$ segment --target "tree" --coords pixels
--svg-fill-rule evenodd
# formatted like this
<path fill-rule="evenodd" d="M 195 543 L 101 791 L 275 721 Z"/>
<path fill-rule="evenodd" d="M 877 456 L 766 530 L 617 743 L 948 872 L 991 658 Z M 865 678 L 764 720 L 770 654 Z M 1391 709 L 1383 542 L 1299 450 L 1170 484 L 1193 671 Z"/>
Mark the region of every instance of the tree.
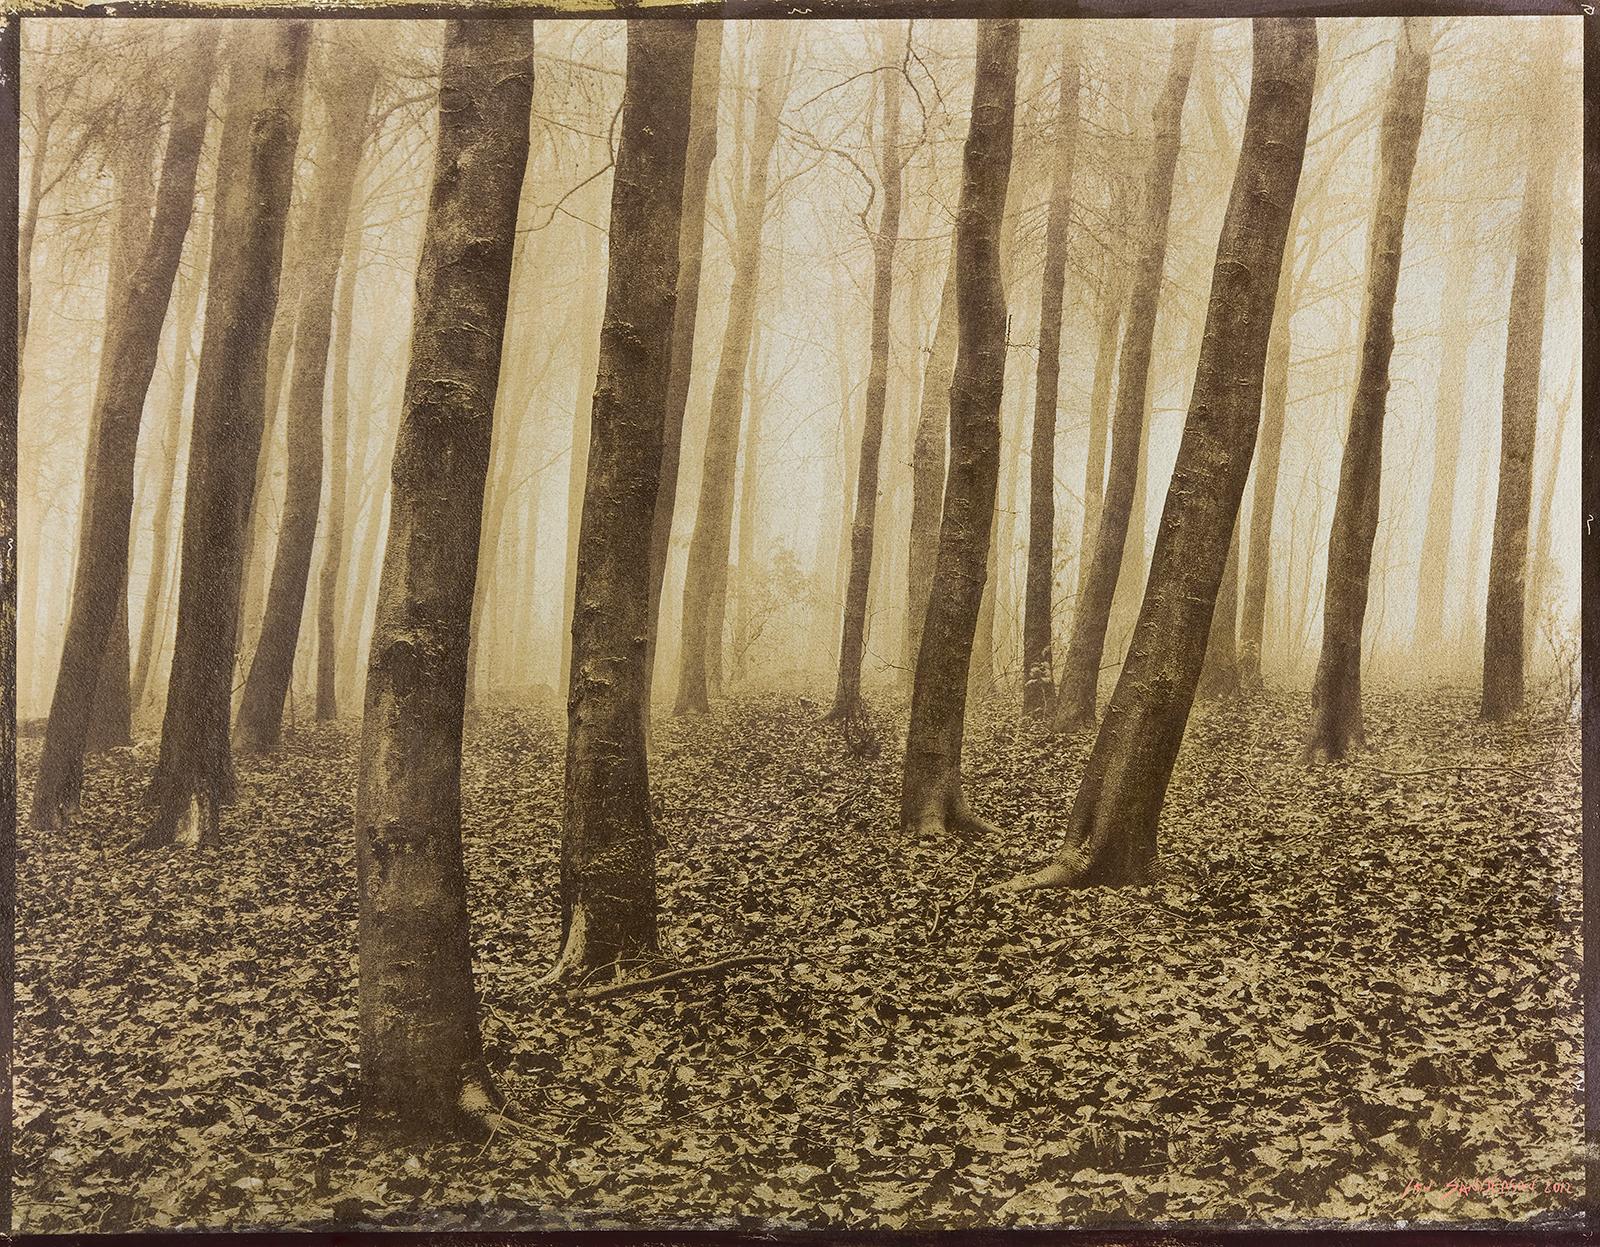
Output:
<path fill-rule="evenodd" d="M 1361 649 L 1380 490 L 1383 428 L 1393 344 L 1393 316 L 1410 186 L 1423 119 L 1430 69 L 1429 38 L 1419 19 L 1403 19 L 1391 84 L 1380 127 L 1378 177 L 1368 256 L 1366 301 L 1362 321 L 1362 347 L 1329 540 L 1322 646 L 1312 693 L 1311 721 L 1305 747 L 1308 760 L 1337 760 L 1363 741 L 1360 685 Z"/>
<path fill-rule="evenodd" d="M 1171 196 L 1181 136 L 1183 110 L 1200 35 L 1196 26 L 1178 24 L 1169 70 L 1154 116 L 1155 146 L 1146 175 L 1145 212 L 1139 235 L 1139 254 L 1126 306 L 1111 438 L 1110 470 L 1098 514 L 1092 560 L 1079 597 L 1057 694 L 1056 726 L 1069 731 L 1094 722 L 1100 668 L 1138 480 L 1153 336 L 1166 250 Z"/>
<path fill-rule="evenodd" d="M 32 814 L 33 825 L 43 829 L 62 829 L 76 813 L 81 789 L 82 765 L 97 690 L 113 631 L 120 619 L 126 648 L 126 588 L 135 458 L 143 407 L 159 352 L 162 327 L 194 205 L 195 183 L 205 132 L 215 46 L 215 33 L 202 31 L 191 50 L 190 67 L 174 100 L 161 180 L 142 246 L 131 248 L 128 270 L 115 284 L 90 424 L 95 437 L 92 455 L 94 470 L 85 484 L 90 496 L 81 541 L 65 642 L 41 756 Z"/>
<path fill-rule="evenodd" d="M 298 132 L 310 24 L 287 20 L 269 25 L 254 56 L 240 50 L 231 69 L 221 142 L 204 328 L 197 377 L 183 523 L 177 632 L 157 765 L 147 797 L 155 812 L 143 839 L 148 849 L 176 841 L 197 847 L 219 843 L 219 809 L 232 795 L 229 718 L 239 614 L 242 545 L 265 406 L 267 350 L 275 310 Z"/>
<path fill-rule="evenodd" d="M 1202 344 L 1189 409 L 1153 552 L 1149 582 L 1130 648 L 1070 812 L 1068 841 L 1048 867 L 1003 885 L 1013 891 L 1056 886 L 1127 885 L 1147 882 L 1156 856 L 1158 819 L 1199 680 L 1218 589 L 1249 470 L 1260 419 L 1266 355 L 1278 278 L 1305 149 L 1317 54 L 1314 19 L 1255 18 L 1251 84 L 1241 151 L 1217 248 Z"/>
<path fill-rule="evenodd" d="M 907 569 L 907 597 L 905 667 L 912 672 L 919 652 L 939 541 L 942 496 L 945 485 L 950 395 L 957 348 L 957 249 L 952 239 L 932 343 L 928 352 L 913 443 L 911 515 Z"/>
<path fill-rule="evenodd" d="M 1036 369 L 1033 433 L 1030 455 L 1029 518 L 1022 644 L 1024 715 L 1041 719 L 1052 710 L 1054 682 L 1051 648 L 1055 515 L 1055 450 L 1065 276 L 1078 118 L 1079 70 L 1069 26 L 1063 26 L 1060 81 L 1040 306 L 1039 351 Z"/>
<path fill-rule="evenodd" d="M 562 945 L 550 981 L 580 978 L 628 959 L 655 956 L 658 950 L 654 850 L 643 719 L 648 698 L 643 641 L 648 629 L 651 525 L 661 481 L 661 452 L 670 380 L 697 23 L 686 21 L 630 20 L 627 65 L 610 221 L 612 258 L 600 345 L 589 462 L 579 540 L 561 865 Z"/>
<path fill-rule="evenodd" d="M 324 406 L 335 297 L 349 214 L 375 79 L 370 67 L 358 62 L 354 69 L 329 67 L 325 91 L 326 146 L 320 151 L 307 204 L 296 333 L 288 395 L 286 495 L 260 636 L 244 687 L 235 730 L 236 744 L 244 752 L 267 752 L 278 748 L 284 705 L 298 644 L 320 507 L 323 472 Z"/>
<path fill-rule="evenodd" d="M 500 1099 L 484 1064 L 473 975 L 460 825 L 460 769 L 471 605 L 521 185 L 527 160 L 534 54 L 532 21 L 448 22 L 440 81 L 437 149 L 417 277 L 410 358 L 393 461 L 389 528 L 365 693 L 355 824 L 358 882 L 362 1129 L 372 1135 L 418 1140 L 489 1131 Z"/>
<path fill-rule="evenodd" d="M 999 231 L 1004 216 L 1012 157 L 1020 28 L 1016 19 L 982 19 L 978 22 L 974 92 L 956 226 L 958 345 L 950 402 L 951 448 L 934 573 L 916 664 L 902 780 L 900 824 L 909 834 L 937 834 L 949 829 L 978 834 L 992 829 L 972 812 L 962 788 L 961 763 L 968 671 L 985 582 L 998 481 L 999 423 L 1005 365 L 1006 301 L 1000 274 Z"/>
<path fill-rule="evenodd" d="M 1196 696 L 1202 700 L 1234 698 L 1239 694 L 1242 685 L 1237 645 L 1237 630 L 1239 599 L 1239 565 L 1240 545 L 1239 532 L 1237 526 L 1228 544 L 1227 559 L 1218 589 Z"/>
<path fill-rule="evenodd" d="M 1504 721 L 1523 708 L 1525 700 L 1525 589 L 1534 456 L 1542 364 L 1556 145 L 1529 131 L 1529 162 L 1519 220 L 1509 315 L 1502 398 L 1500 462 L 1486 604 L 1481 715 L 1488 722 Z M 1546 23 L 1535 69 L 1535 101 L 1551 101 L 1562 49 L 1554 24 Z M 1528 116 L 1541 118 L 1548 108 L 1535 106 Z"/>

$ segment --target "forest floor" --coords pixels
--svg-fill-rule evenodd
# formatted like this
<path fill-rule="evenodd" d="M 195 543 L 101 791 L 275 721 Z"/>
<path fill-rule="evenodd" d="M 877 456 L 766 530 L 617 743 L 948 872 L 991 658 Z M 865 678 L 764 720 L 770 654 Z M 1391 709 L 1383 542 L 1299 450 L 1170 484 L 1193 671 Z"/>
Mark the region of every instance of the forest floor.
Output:
<path fill-rule="evenodd" d="M 663 932 L 683 963 L 762 951 L 785 961 L 600 1002 L 572 1003 L 537 985 L 554 952 L 564 736 L 554 710 L 495 709 L 470 731 L 464 772 L 466 847 L 488 1061 L 537 1131 L 414 1155 L 372 1154 L 355 1145 L 355 886 L 350 832 L 354 723 L 297 731 L 275 758 L 242 762 L 224 851 L 133 853 L 151 749 L 124 750 L 90 765 L 82 820 L 58 837 L 21 829 L 17 860 L 17 1228 L 34 1232 L 196 1227 L 935 1226 L 1150 1222 L 1563 1220 L 1581 1201 L 1579 768 L 1576 721 L 1480 725 L 1470 692 L 1373 693 L 1366 698 L 1370 749 L 1356 763 L 1308 770 L 1297 761 L 1304 694 L 1197 710 L 1168 795 L 1159 883 L 1141 889 L 991 896 L 982 887 L 1044 860 L 1057 843 L 1091 738 L 1035 735 L 998 701 L 973 713 L 965 769 L 975 808 L 1004 828 L 994 840 L 907 841 L 896 828 L 899 745 L 881 710 L 882 754 L 853 757 L 809 702 L 774 696 L 724 701 L 710 718 L 657 725 Z M 26 809 L 39 742 L 24 741 L 20 808 Z"/>

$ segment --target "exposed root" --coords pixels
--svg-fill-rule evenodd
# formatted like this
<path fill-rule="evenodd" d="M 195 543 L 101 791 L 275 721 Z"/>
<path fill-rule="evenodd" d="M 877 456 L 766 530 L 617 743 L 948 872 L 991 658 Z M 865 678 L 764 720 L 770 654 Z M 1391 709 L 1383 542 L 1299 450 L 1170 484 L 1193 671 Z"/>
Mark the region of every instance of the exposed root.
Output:
<path fill-rule="evenodd" d="M 1050 864 L 1037 871 L 1018 875 L 987 888 L 986 894 L 1019 893 L 1048 889 L 1084 887 L 1089 867 L 1089 860 L 1077 852 L 1068 850 Z"/>

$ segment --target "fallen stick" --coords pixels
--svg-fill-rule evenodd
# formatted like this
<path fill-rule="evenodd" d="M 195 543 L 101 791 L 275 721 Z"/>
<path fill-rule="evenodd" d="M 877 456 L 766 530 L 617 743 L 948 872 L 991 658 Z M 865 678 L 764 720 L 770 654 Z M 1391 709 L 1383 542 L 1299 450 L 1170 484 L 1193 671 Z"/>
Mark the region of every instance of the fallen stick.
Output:
<path fill-rule="evenodd" d="M 687 967 L 645 978 L 617 984 L 574 990 L 567 993 L 568 1000 L 596 1001 L 648 990 L 692 977 L 722 972 L 746 966 L 761 964 L 783 964 L 783 959 L 768 955 L 742 955 L 696 966 Z"/>

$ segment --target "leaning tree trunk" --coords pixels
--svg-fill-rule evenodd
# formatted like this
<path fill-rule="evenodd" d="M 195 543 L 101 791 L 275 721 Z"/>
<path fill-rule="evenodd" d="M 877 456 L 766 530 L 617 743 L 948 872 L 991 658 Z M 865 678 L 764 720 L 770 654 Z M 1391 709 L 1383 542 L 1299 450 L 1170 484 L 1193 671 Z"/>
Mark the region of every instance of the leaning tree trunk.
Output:
<path fill-rule="evenodd" d="M 143 406 L 159 353 L 163 323 L 193 210 L 196 175 L 205 132 L 216 36 L 204 31 L 190 52 L 189 69 L 176 96 L 153 219 L 140 223 L 143 245 L 130 252 L 127 274 L 112 287 L 118 300 L 110 310 L 95 393 L 93 471 L 85 485 L 91 492 L 81 543 L 64 647 L 41 756 L 32 812 L 33 826 L 49 829 L 65 827 L 77 811 L 94 699 L 113 631 L 120 619 L 126 644 L 126 587 L 135 457 Z"/>
<path fill-rule="evenodd" d="M 580 530 L 561 865 L 562 946 L 549 979 L 572 980 L 658 953 L 655 853 L 644 730 L 647 678 L 642 640 L 648 630 L 651 525 L 661 481 L 661 450 L 669 390 L 696 34 L 694 21 L 637 20 L 629 22 L 627 66 L 610 221 L 611 259 L 593 413 L 592 445 Z"/>
<path fill-rule="evenodd" d="M 735 211 L 733 276 L 719 364 L 712 391 L 699 499 L 685 573 L 679 681 L 674 711 L 678 715 L 708 711 L 712 670 L 719 669 L 722 639 L 719 588 L 724 585 L 731 544 L 732 493 L 744 390 L 760 271 L 762 226 L 767 204 L 770 158 L 777 138 L 781 98 L 787 83 L 779 68 L 784 54 L 783 38 L 773 27 L 765 30 L 747 174 Z"/>
<path fill-rule="evenodd" d="M 1507 343 L 1502 398 L 1500 467 L 1490 559 L 1484 637 L 1482 716 L 1487 721 L 1503 721 L 1522 709 L 1525 701 L 1525 583 L 1549 260 L 1555 146 L 1543 135 L 1529 132 L 1531 153 L 1518 228 L 1516 257 L 1507 327 Z M 1560 42 L 1547 28 L 1537 70 L 1546 100 L 1560 59 Z"/>
<path fill-rule="evenodd" d="M 1312 693 L 1311 718 L 1304 751 L 1308 760 L 1337 760 L 1364 742 L 1360 684 L 1362 639 L 1368 595 L 1372 550 L 1378 522 L 1383 431 L 1393 342 L 1393 316 L 1410 188 L 1428 89 L 1430 53 L 1416 19 L 1404 19 L 1391 86 L 1380 129 L 1378 182 L 1368 258 L 1368 286 L 1363 317 L 1362 348 L 1329 540 L 1322 646 Z"/>
<path fill-rule="evenodd" d="M 393 464 L 390 520 L 364 704 L 355 824 L 360 915 L 358 928 L 362 1130 L 368 1134 L 417 1141 L 490 1131 L 499 1098 L 484 1065 L 473 976 L 460 820 L 460 771 L 471 600 L 520 194 L 527 155 L 534 54 L 533 22 L 517 19 L 503 22 L 453 21 L 446 28 L 435 165 L 419 264 L 409 363 Z"/>
<path fill-rule="evenodd" d="M 305 21 L 271 23 L 258 59 L 241 60 L 232 67 L 220 151 L 205 320 L 196 387 L 183 524 L 177 631 L 158 761 L 147 798 L 155 813 L 144 837 L 145 848 L 170 844 L 209 845 L 219 842 L 219 811 L 232 794 L 229 719 L 239 617 L 242 548 L 265 405 L 267 353 L 275 309 L 297 142 L 310 27 Z"/>
<path fill-rule="evenodd" d="M 1053 709 L 1054 684 L 1051 645 L 1053 606 L 1055 507 L 1055 451 L 1063 304 L 1078 115 L 1079 70 L 1069 33 L 1063 33 L 1061 79 L 1053 158 L 1052 189 L 1046 231 L 1030 466 L 1029 520 L 1022 641 L 1023 712 L 1026 717 L 1043 718 Z"/>
<path fill-rule="evenodd" d="M 1260 419 L 1266 355 L 1279 274 L 1304 155 L 1317 56 L 1314 19 L 1255 19 L 1251 86 L 1239 161 L 1217 248 L 1205 327 L 1190 406 L 1153 553 L 1151 572 L 1126 664 L 1118 680 L 1070 813 L 1068 842 L 1045 870 L 1009 881 L 1008 888 L 1139 884 L 1148 880 L 1156 856 L 1159 815 L 1200 675 L 1216 599 L 1249 470 Z"/>
<path fill-rule="evenodd" d="M 1201 672 L 1197 686 L 1197 697 L 1204 700 L 1232 699 L 1240 693 L 1241 676 L 1237 643 L 1237 623 L 1238 619 L 1240 535 L 1237 525 L 1228 545 L 1227 559 L 1217 593 Z"/>
<path fill-rule="evenodd" d="M 999 229 L 1004 216 L 1012 155 L 1020 26 L 1016 19 L 983 19 L 978 22 L 975 83 L 956 227 L 959 344 L 950 396 L 951 452 L 933 581 L 915 671 L 902 782 L 900 817 L 902 829 L 914 834 L 938 834 L 950 829 L 980 833 L 991 829 L 971 811 L 962 787 L 961 760 L 969 665 L 985 581 L 998 480 L 999 420 L 1006 359 L 1006 300 L 1000 272 Z"/>
<path fill-rule="evenodd" d="M 1139 255 L 1125 312 L 1108 479 L 1098 516 L 1092 561 L 1079 596 L 1057 696 L 1056 727 L 1071 731 L 1094 722 L 1101 662 L 1127 536 L 1139 466 L 1153 338 L 1169 225 L 1169 211 L 1181 135 L 1182 114 L 1200 33 L 1194 25 L 1179 24 L 1163 93 L 1154 114 L 1155 148 L 1148 171 Z"/>
<path fill-rule="evenodd" d="M 898 150 L 900 133 L 900 75 L 891 71 L 881 84 L 882 136 L 879 170 L 884 198 L 876 231 L 871 237 L 874 262 L 869 341 L 869 362 L 854 511 L 850 534 L 850 570 L 847 582 L 838 674 L 830 718 L 851 719 L 860 711 L 862 667 L 866 643 L 868 590 L 870 585 L 888 377 L 894 261 L 902 206 L 903 160 Z"/>
<path fill-rule="evenodd" d="M 262 627 L 245 685 L 236 725 L 236 744 L 245 753 L 271 752 L 279 746 L 284 706 L 299 642 L 321 498 L 323 470 L 324 402 L 336 291 L 348 219 L 363 142 L 366 116 L 376 80 L 367 72 L 336 78 L 327 92 L 328 149 L 321 154 L 306 209 L 305 242 L 292 373 L 288 393 L 286 495 Z"/>

